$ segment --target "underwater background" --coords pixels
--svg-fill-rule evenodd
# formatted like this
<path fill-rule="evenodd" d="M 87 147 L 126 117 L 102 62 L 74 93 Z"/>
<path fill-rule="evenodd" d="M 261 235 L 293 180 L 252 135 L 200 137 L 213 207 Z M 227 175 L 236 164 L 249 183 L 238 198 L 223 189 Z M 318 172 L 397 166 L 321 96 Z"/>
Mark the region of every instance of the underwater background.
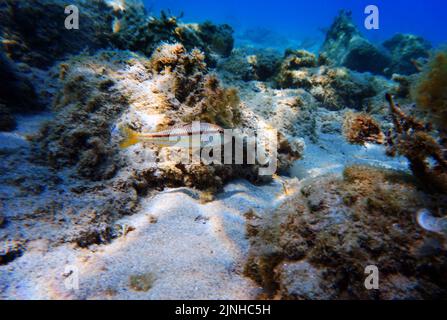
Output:
<path fill-rule="evenodd" d="M 368 299 L 372 300 L 447 299 L 447 31 L 447 2 L 439 0 L 230 1 L 54 0 L 0 0 L 0 299 Z M 364 8 L 371 4 L 379 6 L 379 30 L 366 30 Z M 227 134 L 231 130 L 231 142 L 238 140 L 241 154 L 233 154 L 233 144 L 221 139 Z M 230 145 L 228 159 L 217 148 Z M 205 154 L 199 161 L 191 161 L 192 156 Z"/>
<path fill-rule="evenodd" d="M 144 0 L 147 10 L 157 13 L 164 9 L 170 9 L 174 15 L 184 12 L 184 20 L 191 22 L 202 22 L 209 20 L 220 23 L 229 23 L 235 30 L 237 35 L 241 35 L 249 29 L 263 28 L 275 33 L 280 37 L 284 37 L 289 40 L 301 41 L 310 40 L 323 42 L 324 32 L 328 28 L 333 17 L 342 9 L 352 11 L 354 21 L 358 26 L 362 26 L 365 18 L 364 9 L 369 5 L 377 5 L 380 11 L 380 30 L 362 30 L 371 41 L 383 41 L 397 33 L 412 33 L 422 36 L 436 45 L 444 43 L 446 39 L 445 21 L 447 17 L 446 2 L 441 0 L 422 1 L 418 0 L 379 0 L 375 1 L 359 0 L 326 0 L 304 1 L 282 0 L 275 1 L 263 0 L 246 0 L 242 1 L 232 0 L 221 1 L 191 0 L 174 0 L 158 1 Z"/>

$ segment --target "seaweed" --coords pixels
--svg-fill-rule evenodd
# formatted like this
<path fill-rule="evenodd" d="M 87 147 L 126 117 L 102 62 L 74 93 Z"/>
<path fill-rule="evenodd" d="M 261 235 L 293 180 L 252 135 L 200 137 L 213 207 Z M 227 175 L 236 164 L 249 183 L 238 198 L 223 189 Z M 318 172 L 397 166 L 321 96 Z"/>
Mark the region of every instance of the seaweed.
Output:
<path fill-rule="evenodd" d="M 381 129 L 379 124 L 374 118 L 369 115 L 365 113 L 346 112 L 343 125 L 343 133 L 348 142 L 352 144 L 356 144 L 363 145 L 367 142 L 381 144 L 384 142 L 384 136 Z"/>
<path fill-rule="evenodd" d="M 387 154 L 391 156 L 398 154 L 405 156 L 408 160 L 410 164 L 410 168 L 415 176 L 420 179 L 424 186 L 432 191 L 441 192 L 447 192 L 447 162 L 442 145 L 434 138 L 432 126 L 430 123 L 425 123 L 412 116 L 406 115 L 402 110 L 399 105 L 395 104 L 391 95 L 387 93 L 386 98 L 389 104 L 394 127 L 387 132 L 386 144 L 387 146 Z M 430 166 L 429 159 L 433 160 L 434 164 Z"/>
<path fill-rule="evenodd" d="M 443 136 L 447 135 L 447 129 L 445 125 L 447 122 L 447 51 L 443 52 L 439 52 L 431 59 L 412 89 L 412 96 L 420 110 L 427 112 L 430 119 Z"/>

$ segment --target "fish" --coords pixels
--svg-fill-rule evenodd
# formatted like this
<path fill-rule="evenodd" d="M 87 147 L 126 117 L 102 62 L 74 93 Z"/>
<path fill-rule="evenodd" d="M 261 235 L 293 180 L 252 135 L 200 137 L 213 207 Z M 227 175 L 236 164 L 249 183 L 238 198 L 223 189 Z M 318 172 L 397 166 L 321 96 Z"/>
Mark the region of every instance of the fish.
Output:
<path fill-rule="evenodd" d="M 200 148 L 217 145 L 223 143 L 224 129 L 217 125 L 208 123 L 200 122 L 200 124 L 189 124 L 172 128 L 158 132 L 140 133 L 137 132 L 128 127 L 126 127 L 121 130 L 124 137 L 120 144 L 120 148 L 124 149 L 139 143 L 144 142 L 152 143 L 161 147 L 172 146 L 184 148 L 189 148 L 193 149 L 193 138 L 200 139 Z"/>

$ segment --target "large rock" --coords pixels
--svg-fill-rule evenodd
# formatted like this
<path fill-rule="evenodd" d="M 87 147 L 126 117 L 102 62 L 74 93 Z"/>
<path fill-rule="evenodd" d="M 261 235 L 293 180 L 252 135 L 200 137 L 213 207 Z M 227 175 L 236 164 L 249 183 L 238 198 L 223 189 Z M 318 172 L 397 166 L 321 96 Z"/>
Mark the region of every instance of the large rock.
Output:
<path fill-rule="evenodd" d="M 37 96 L 33 87 L 27 79 L 21 75 L 12 62 L 5 55 L 0 48 L 0 117 L 0 131 L 8 131 L 14 129 L 15 123 L 13 113 L 34 111 L 40 109 L 41 107 L 38 102 Z"/>
<path fill-rule="evenodd" d="M 386 73 L 390 75 L 395 73 L 403 75 L 410 75 L 420 71 L 416 65 L 417 59 L 427 59 L 429 56 L 429 51 L 431 48 L 431 44 L 421 37 L 410 34 L 398 34 L 383 43 L 383 46 L 390 51 L 392 59 L 391 64 Z"/>
<path fill-rule="evenodd" d="M 266 81 L 272 78 L 278 71 L 281 61 L 281 57 L 277 51 L 269 49 L 261 49 L 239 48 L 234 50 L 228 59 L 222 59 L 217 66 L 218 70 L 224 73 L 230 77 L 237 80 L 251 81 L 253 80 Z"/>
<path fill-rule="evenodd" d="M 112 25 L 114 9 L 101 0 L 88 1 L 76 0 L 70 3 L 79 7 L 79 30 L 69 30 L 65 28 L 65 20 L 67 16 L 64 12 L 67 3 L 57 0 L 37 0 L 25 1 L 5 0 L 0 7 L 0 31 L 5 39 L 3 43 L 6 51 L 13 59 L 24 62 L 30 65 L 43 68 L 52 65 L 55 60 L 62 59 L 67 55 L 77 53 L 86 48 L 96 49 L 105 46 L 109 43 L 108 39 L 112 32 Z"/>
<path fill-rule="evenodd" d="M 32 66 L 43 68 L 49 67 L 57 60 L 61 60 L 72 54 L 76 54 L 85 49 L 93 51 L 103 48 L 114 47 L 121 49 L 141 52 L 149 56 L 161 42 L 180 42 L 189 50 L 196 47 L 202 50 L 205 54 L 209 64 L 215 61 L 214 55 L 228 56 L 233 48 L 233 29 L 227 25 L 215 25 L 210 22 L 199 24 L 184 24 L 178 21 L 178 17 L 169 16 L 162 12 L 159 18 L 148 16 L 141 0 L 120 1 L 116 0 L 95 0 L 91 1 L 77 0 L 70 2 L 79 8 L 79 30 L 67 30 L 64 23 L 67 16 L 64 12 L 66 3 L 60 0 L 39 0 L 25 1 L 5 0 L 0 5 L 0 32 L 4 37 L 3 43 L 7 52 L 14 60 L 24 62 Z"/>
<path fill-rule="evenodd" d="M 423 207 L 433 212 L 446 209 L 445 195 L 422 193 L 414 179 L 404 173 L 372 167 L 354 165 L 346 167 L 341 178 L 334 175 L 327 175 L 301 182 L 301 189 L 274 211 L 256 218 L 247 218 L 249 224 L 247 228 L 251 243 L 251 247 L 245 270 L 246 274 L 263 286 L 266 291 L 276 298 L 295 299 L 433 299 L 445 297 L 447 265 L 445 239 L 435 234 L 424 231 L 415 221 L 416 212 Z M 378 266 L 380 275 L 379 290 L 365 290 L 365 268 L 370 265 Z"/>
<path fill-rule="evenodd" d="M 390 60 L 388 54 L 365 39 L 357 28 L 353 23 L 351 13 L 346 11 L 341 11 L 326 34 L 326 38 L 321 49 L 322 52 L 334 63 L 340 66 L 344 66 L 356 71 L 363 72 L 371 72 L 377 74 L 385 74 L 385 69 L 389 66 Z"/>
<path fill-rule="evenodd" d="M 322 106 L 330 110 L 339 110 L 347 107 L 355 109 L 362 109 L 368 104 L 368 100 L 376 95 L 379 90 L 376 79 L 373 75 L 367 74 L 362 74 L 343 67 L 331 67 L 323 64 L 326 62 L 323 56 L 317 57 L 313 54 L 304 50 L 287 50 L 278 72 L 275 78 L 276 85 L 280 88 L 300 88 L 304 89 L 313 95 L 316 100 L 320 102 Z"/>

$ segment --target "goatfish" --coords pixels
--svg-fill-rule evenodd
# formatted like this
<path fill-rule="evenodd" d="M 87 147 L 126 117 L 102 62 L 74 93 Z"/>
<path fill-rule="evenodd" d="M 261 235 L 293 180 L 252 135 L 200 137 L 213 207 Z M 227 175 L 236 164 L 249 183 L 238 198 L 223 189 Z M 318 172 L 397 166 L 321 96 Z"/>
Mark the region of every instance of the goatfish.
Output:
<path fill-rule="evenodd" d="M 163 131 L 144 133 L 139 133 L 128 127 L 126 127 L 121 130 L 125 138 L 120 143 L 120 148 L 127 148 L 138 143 L 143 142 L 152 143 L 161 147 L 172 146 L 186 148 L 193 148 L 193 141 L 200 141 L 200 145 L 196 146 L 200 148 L 223 144 L 223 139 L 224 129 L 217 125 L 207 123 L 197 122 L 197 124 L 189 124 L 182 126 L 175 127 Z"/>

